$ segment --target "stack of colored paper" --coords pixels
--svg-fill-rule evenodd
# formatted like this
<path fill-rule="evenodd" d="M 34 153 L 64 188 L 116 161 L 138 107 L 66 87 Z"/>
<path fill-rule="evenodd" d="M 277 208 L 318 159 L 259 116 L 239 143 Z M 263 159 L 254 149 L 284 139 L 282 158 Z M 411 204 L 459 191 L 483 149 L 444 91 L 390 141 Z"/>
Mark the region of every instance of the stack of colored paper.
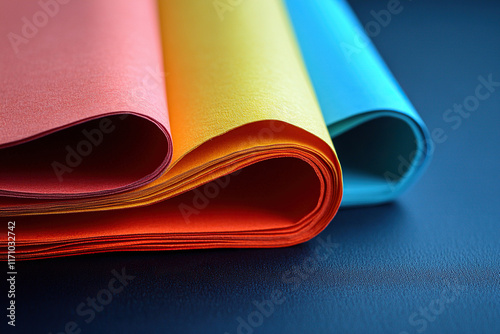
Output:
<path fill-rule="evenodd" d="M 31 259 L 114 251 L 185 249 L 224 247 L 280 247 L 305 242 L 323 230 L 336 214 L 344 194 L 343 206 L 389 202 L 416 179 L 429 160 L 431 148 L 425 126 L 371 44 L 348 6 L 341 0 L 243 0 L 239 1 L 217 0 L 84 0 L 1 1 L 0 7 L 0 73 L 0 215 L 6 221 L 15 221 L 17 258 Z M 7 239 L 0 240 L 2 260 L 7 258 Z"/>

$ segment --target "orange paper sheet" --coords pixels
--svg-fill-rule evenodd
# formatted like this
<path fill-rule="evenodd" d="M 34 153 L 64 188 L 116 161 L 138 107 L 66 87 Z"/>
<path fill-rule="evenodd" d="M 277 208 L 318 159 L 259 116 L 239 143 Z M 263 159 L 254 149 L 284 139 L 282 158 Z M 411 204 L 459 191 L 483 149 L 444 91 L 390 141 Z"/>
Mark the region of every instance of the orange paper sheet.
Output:
<path fill-rule="evenodd" d="M 0 137 L 0 216 L 16 221 L 17 258 L 31 259 L 112 251 L 156 250 L 225 247 L 276 247 L 292 245 L 308 240 L 321 231 L 335 215 L 342 197 L 342 178 L 338 160 L 307 75 L 282 2 L 278 0 L 256 0 L 244 2 L 221 17 L 212 0 L 188 1 L 183 0 L 155 1 L 109 1 L 89 0 L 61 5 L 49 24 L 16 52 L 8 39 L 1 47 L 2 100 L 0 106 L 2 129 Z M 13 30 L 20 24 L 27 6 L 1 4 L 1 32 Z M 61 169 L 54 168 L 54 160 L 70 167 L 73 171 L 61 174 Z M 0 241 L 2 260 L 7 258 L 5 239 Z M 71 150 L 83 155 L 79 165 Z M 37 10 L 37 1 L 31 1 L 33 12 Z"/>

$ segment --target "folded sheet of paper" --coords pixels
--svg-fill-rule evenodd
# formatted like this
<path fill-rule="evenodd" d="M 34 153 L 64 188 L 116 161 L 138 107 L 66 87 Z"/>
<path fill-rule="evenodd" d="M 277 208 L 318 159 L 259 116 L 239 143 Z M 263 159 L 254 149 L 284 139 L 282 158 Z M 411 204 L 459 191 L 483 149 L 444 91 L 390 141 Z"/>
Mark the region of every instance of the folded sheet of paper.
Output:
<path fill-rule="evenodd" d="M 332 65 L 323 73 L 315 73 L 320 67 L 312 48 L 329 52 L 333 45 L 317 40 L 308 41 L 303 19 L 329 21 L 328 17 L 314 17 L 321 1 L 304 8 L 311 16 L 295 19 L 300 2 L 286 4 L 281 0 L 253 0 L 230 4 L 209 0 L 172 0 L 148 1 L 94 0 L 49 3 L 34 1 L 0 2 L 0 33 L 8 38 L 0 39 L 0 217 L 16 222 L 16 253 L 19 260 L 115 251 L 186 249 L 224 247 L 280 247 L 307 241 L 325 228 L 339 208 L 343 192 L 342 171 L 330 136 L 335 137 L 341 161 L 345 160 L 348 205 L 388 200 L 407 183 L 406 176 L 420 168 L 419 155 L 408 158 L 415 167 L 391 180 L 391 197 L 373 192 L 370 164 L 385 168 L 380 152 L 403 153 L 426 135 L 417 116 L 371 47 L 352 69 L 338 74 L 339 82 L 326 80 Z M 377 65 L 368 82 L 378 85 L 379 74 L 383 87 L 373 91 L 360 87 L 367 84 L 353 77 L 364 71 L 363 60 Z M 342 28 L 353 34 L 356 20 L 348 16 Z M 0 259 L 7 260 L 7 239 L 0 240 Z M 310 29 L 324 29 L 329 38 L 341 38 L 319 24 Z M 369 147 L 363 152 L 363 140 L 388 147 Z M 346 6 L 341 13 L 333 7 L 330 15 L 350 15 Z M 326 98 L 332 89 L 339 102 Z M 345 103 L 354 96 L 359 105 Z M 361 85 L 348 91 L 343 85 Z M 394 98 L 376 97 L 389 92 Z M 333 53 L 334 63 L 341 55 Z"/>
<path fill-rule="evenodd" d="M 342 167 L 344 179 L 344 191 L 343 206 L 377 204 L 393 200 L 418 179 L 429 163 L 433 148 L 427 128 L 371 43 L 365 31 L 369 34 L 378 33 L 383 27 L 377 22 L 362 27 L 344 0 L 286 0 L 287 7 L 322 111 Z"/>

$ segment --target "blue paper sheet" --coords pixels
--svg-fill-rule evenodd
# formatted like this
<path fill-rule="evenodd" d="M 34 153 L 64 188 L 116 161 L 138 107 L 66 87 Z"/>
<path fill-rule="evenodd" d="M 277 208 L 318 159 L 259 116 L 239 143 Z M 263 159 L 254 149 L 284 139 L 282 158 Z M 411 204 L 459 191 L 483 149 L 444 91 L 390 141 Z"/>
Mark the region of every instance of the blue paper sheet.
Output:
<path fill-rule="evenodd" d="M 348 5 L 342 0 L 285 0 L 305 62 L 327 125 L 335 146 L 342 166 L 344 178 L 344 189 L 343 206 L 377 204 L 393 200 L 416 180 L 428 164 L 433 150 L 429 133 L 425 125 L 383 61 L 367 35 L 377 33 L 377 22 L 370 24 L 365 31 Z"/>

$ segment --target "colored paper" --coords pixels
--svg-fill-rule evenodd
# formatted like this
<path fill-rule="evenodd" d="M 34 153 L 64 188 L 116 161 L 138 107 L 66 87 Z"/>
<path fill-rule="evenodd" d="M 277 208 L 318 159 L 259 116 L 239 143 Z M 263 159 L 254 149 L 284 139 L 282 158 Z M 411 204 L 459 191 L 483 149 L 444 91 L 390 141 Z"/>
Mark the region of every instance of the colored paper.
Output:
<path fill-rule="evenodd" d="M 92 1 L 65 3 L 54 1 L 1 1 L 0 6 L 0 123 L 0 196 L 42 199 L 60 199 L 88 197 L 125 191 L 148 184 L 163 173 L 171 159 L 173 150 L 164 87 L 164 77 L 155 74 L 164 72 L 156 4 L 150 0 L 140 4 L 132 1 Z M 142 163 L 131 164 L 131 160 Z"/>
<path fill-rule="evenodd" d="M 418 179 L 429 162 L 433 148 L 427 128 L 368 38 L 365 27 L 370 35 L 378 34 L 383 27 L 378 21 L 362 26 L 344 0 L 286 0 L 287 7 L 323 114 L 337 151 L 344 175 L 344 191 L 343 206 L 376 204 L 393 200 Z M 400 10 L 396 7 L 393 11 Z"/>
<path fill-rule="evenodd" d="M 428 131 L 344 0 L 256 0 L 239 2 L 168 0 L 153 1 L 89 0 L 77 2 L 34 1 L 0 3 L 0 32 L 8 38 L 0 39 L 0 124 L 0 218 L 15 221 L 17 259 L 34 259 L 114 251 L 134 251 L 232 247 L 282 247 L 306 241 L 318 234 L 332 220 L 340 205 L 366 205 L 391 201 L 415 181 L 428 163 L 432 151 Z M 7 260 L 7 240 L 0 240 L 0 259 Z"/>
<path fill-rule="evenodd" d="M 61 4 L 49 23 L 15 53 L 7 39 L 2 40 L 2 100 L 2 169 L 0 173 L 0 215 L 16 221 L 16 251 L 18 259 L 33 259 L 114 251 L 157 250 L 226 247 L 281 247 L 303 242 L 318 234 L 334 217 L 342 199 L 342 176 L 340 166 L 299 50 L 283 3 L 278 0 L 255 0 L 243 2 L 221 17 L 212 0 L 189 1 L 177 0 L 161 1 L 158 10 L 154 1 L 111 1 L 88 0 Z M 0 5 L 2 33 L 20 28 L 22 16 L 40 9 L 37 1 L 31 1 L 29 8 L 18 2 Z M 83 142 L 101 141 L 96 128 L 102 133 L 102 141 L 77 164 L 73 159 L 74 170 L 59 181 L 50 162 L 66 160 L 67 146 L 86 153 Z M 6 240 L 1 240 L 1 259 L 7 259 Z"/>

